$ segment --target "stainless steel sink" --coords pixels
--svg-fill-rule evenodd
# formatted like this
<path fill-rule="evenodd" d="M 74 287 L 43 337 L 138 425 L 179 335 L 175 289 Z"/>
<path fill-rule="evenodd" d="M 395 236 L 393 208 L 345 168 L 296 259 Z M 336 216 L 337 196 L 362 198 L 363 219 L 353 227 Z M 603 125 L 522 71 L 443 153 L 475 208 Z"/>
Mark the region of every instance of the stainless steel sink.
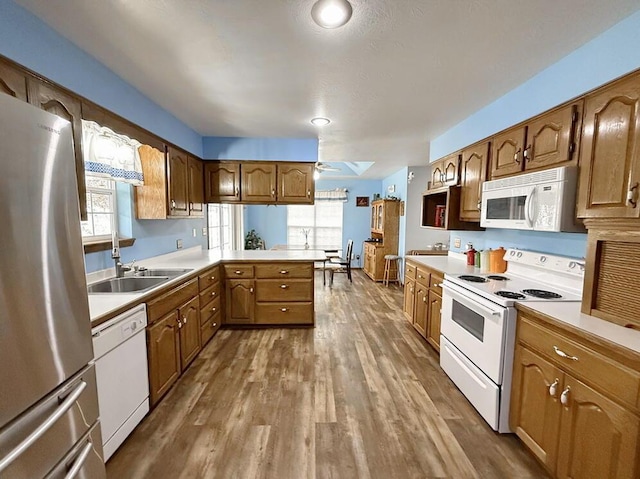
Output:
<path fill-rule="evenodd" d="M 169 276 L 159 277 L 133 277 L 114 278 L 98 282 L 88 286 L 88 294 L 105 293 L 134 293 L 143 292 L 165 282 L 169 281 Z"/>
<path fill-rule="evenodd" d="M 144 269 L 146 270 L 139 271 L 135 273 L 135 276 L 140 277 L 146 277 L 150 276 L 161 277 L 176 277 L 189 272 L 193 271 L 193 269 Z"/>

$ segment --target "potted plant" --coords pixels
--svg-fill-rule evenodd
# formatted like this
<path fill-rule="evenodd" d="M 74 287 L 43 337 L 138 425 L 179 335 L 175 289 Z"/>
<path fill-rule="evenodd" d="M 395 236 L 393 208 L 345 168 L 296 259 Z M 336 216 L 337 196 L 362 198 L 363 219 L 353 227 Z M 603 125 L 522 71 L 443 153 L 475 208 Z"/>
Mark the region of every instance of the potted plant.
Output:
<path fill-rule="evenodd" d="M 251 229 L 247 234 L 245 238 L 245 250 L 255 250 L 264 248 L 264 243 L 261 237 L 258 235 L 254 229 Z"/>

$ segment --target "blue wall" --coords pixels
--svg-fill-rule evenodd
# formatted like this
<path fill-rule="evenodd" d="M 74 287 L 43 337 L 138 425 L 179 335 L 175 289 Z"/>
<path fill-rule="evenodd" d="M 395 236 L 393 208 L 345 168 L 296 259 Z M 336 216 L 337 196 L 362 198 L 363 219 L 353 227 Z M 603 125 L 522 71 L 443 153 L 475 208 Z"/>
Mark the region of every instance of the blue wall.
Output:
<path fill-rule="evenodd" d="M 374 193 L 380 194 L 382 186 L 381 180 L 339 179 L 334 180 L 317 180 L 316 185 L 316 190 L 328 190 L 345 187 L 348 191 L 348 202 L 344 203 L 343 216 L 343 250 L 346 250 L 347 239 L 354 239 L 354 255 L 362 255 L 362 242 L 370 236 L 370 229 L 371 207 L 356 207 L 356 196 L 366 196 L 372 199 Z M 269 206 L 255 205 L 245 207 L 245 232 L 254 229 L 265 241 L 268 249 L 276 244 L 287 244 L 287 213 L 286 206 Z M 362 260 L 359 265 L 356 261 L 353 266 L 361 266 Z"/>
<path fill-rule="evenodd" d="M 392 196 L 398 198 L 402 201 L 407 201 L 407 197 L 408 185 L 407 181 L 408 173 L 408 167 L 403 167 L 402 169 L 386 178 L 382 182 L 382 197 Z M 399 228 L 399 255 L 404 256 L 405 248 L 406 226 L 406 215 L 400 216 Z M 395 185 L 395 192 L 389 192 L 387 188 L 391 185 Z"/>
<path fill-rule="evenodd" d="M 146 97 L 95 59 L 56 32 L 36 17 L 9 0 L 0 0 L 0 54 L 5 56 L 147 129 L 161 137 L 182 147 L 198 156 L 202 156 L 202 137 L 196 132 Z M 119 221 L 122 234 L 136 237 L 135 246 L 121 249 L 123 261 L 141 259 L 176 250 L 176 239 L 182 238 L 186 247 L 207 243 L 201 235 L 205 220 L 148 220 L 138 221 L 134 219 L 131 186 L 118 184 Z M 87 273 L 112 266 L 113 262 L 109 251 L 85 255 L 85 264 Z M 193 227 L 198 228 L 198 238 L 191 237 Z"/>
<path fill-rule="evenodd" d="M 491 135 L 518 122 L 522 121 L 640 67 L 640 12 L 637 12 L 551 66 L 542 71 L 504 96 L 475 113 L 431 142 L 430 157 L 434 160 Z M 469 240 L 477 250 L 504 245 L 564 255 L 582 257 L 586 250 L 586 234 L 535 233 L 507 230 L 492 229 L 484 232 L 451 232 L 450 243 L 453 250 L 454 238 L 462 238 L 462 249 Z"/>
<path fill-rule="evenodd" d="M 202 142 L 203 146 L 203 159 L 210 159 L 269 160 L 316 162 L 318 158 L 318 139 L 282 138 L 254 138 L 232 137 L 204 137 Z"/>
<path fill-rule="evenodd" d="M 499 131 L 582 94 L 620 76 L 640 67 L 640 12 L 637 12 L 551 66 L 547 68 L 499 99 L 480 110 L 432 141 L 430 147 L 430 157 L 432 161 L 489 136 Z"/>

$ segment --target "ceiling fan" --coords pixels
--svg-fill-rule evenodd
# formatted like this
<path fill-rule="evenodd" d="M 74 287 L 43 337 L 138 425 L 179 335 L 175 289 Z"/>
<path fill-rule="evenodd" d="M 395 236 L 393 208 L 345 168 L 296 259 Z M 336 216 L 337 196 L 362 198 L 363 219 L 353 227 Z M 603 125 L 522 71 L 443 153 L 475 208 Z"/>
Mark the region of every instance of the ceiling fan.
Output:
<path fill-rule="evenodd" d="M 341 168 L 331 166 L 327 164 L 321 162 L 317 162 L 315 166 L 315 168 L 317 172 L 331 171 L 341 171 Z"/>

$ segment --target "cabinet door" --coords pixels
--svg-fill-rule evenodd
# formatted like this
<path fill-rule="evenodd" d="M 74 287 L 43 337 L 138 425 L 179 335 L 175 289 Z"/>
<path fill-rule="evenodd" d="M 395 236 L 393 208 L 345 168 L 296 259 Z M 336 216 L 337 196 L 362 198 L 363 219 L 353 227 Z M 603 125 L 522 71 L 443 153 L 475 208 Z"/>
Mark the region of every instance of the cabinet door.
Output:
<path fill-rule="evenodd" d="M 80 212 L 82 220 L 87 220 L 86 199 L 86 192 L 84 162 L 82 150 L 82 124 L 81 103 L 80 99 L 69 94 L 60 89 L 46 83 L 30 78 L 28 83 L 29 87 L 29 101 L 37 107 L 56 115 L 67 120 L 72 124 L 76 173 L 80 207 Z"/>
<path fill-rule="evenodd" d="M 564 479 L 631 479 L 639 477 L 637 448 L 640 429 L 639 419 L 633 414 L 570 376 L 566 374 L 564 388 L 566 400 L 562 407 L 560 439 L 558 450 L 557 477 Z"/>
<path fill-rule="evenodd" d="M 428 288 L 425 287 L 417 283 L 416 287 L 415 304 L 414 327 L 423 337 L 427 338 L 427 329 L 429 308 L 428 305 Z"/>
<path fill-rule="evenodd" d="M 173 311 L 160 319 L 147 330 L 148 357 L 149 365 L 150 398 L 151 404 L 155 405 L 158 401 L 170 388 L 178 378 L 181 372 L 179 334 L 177 318 L 177 312 Z"/>
<path fill-rule="evenodd" d="M 436 189 L 444 186 L 445 180 L 444 164 L 444 160 L 439 160 L 431 164 L 431 169 L 430 184 L 429 189 Z"/>
<path fill-rule="evenodd" d="M 527 130 L 525 126 L 512 129 L 495 136 L 492 140 L 491 163 L 491 178 L 494 179 L 503 176 L 512 175 L 521 172 L 523 167 L 525 140 Z"/>
<path fill-rule="evenodd" d="M 563 385 L 564 373 L 536 354 L 517 344 L 515 353 L 511 395 L 510 424 L 512 429 L 525 444 L 552 473 L 555 469 L 560 419 L 560 406 L 559 399 Z"/>
<path fill-rule="evenodd" d="M 200 217 L 204 215 L 204 167 L 202 161 L 192 157 L 188 157 L 188 184 L 189 206 L 189 215 L 192 216 Z"/>
<path fill-rule="evenodd" d="M 403 311 L 406 317 L 413 323 L 414 319 L 415 293 L 415 281 L 406 279 L 404 289 L 404 294 Z"/>
<path fill-rule="evenodd" d="M 438 352 L 440 349 L 440 334 L 442 299 L 442 297 L 430 289 L 428 292 L 428 303 L 429 305 L 427 334 L 426 339 Z"/>
<path fill-rule="evenodd" d="M 578 197 L 578 216 L 587 218 L 598 217 L 609 218 L 638 217 L 640 209 L 637 205 L 640 185 L 640 75 L 636 75 L 616 83 L 587 97 L 585 101 L 583 132 L 580 150 L 580 175 Z"/>
<path fill-rule="evenodd" d="M 186 368 L 197 355 L 201 349 L 199 311 L 199 297 L 196 296 L 178 310 L 179 323 L 180 349 L 181 366 L 184 371 Z"/>
<path fill-rule="evenodd" d="M 285 164 L 279 163 L 277 167 L 278 190 L 277 199 L 279 203 L 284 203 L 313 204 L 315 193 L 315 182 L 313 178 L 314 170 L 314 163 L 299 163 Z"/>
<path fill-rule="evenodd" d="M 263 203 L 268 202 L 272 203 L 276 201 L 276 165 L 268 162 L 246 162 L 242 164 L 241 177 L 242 190 L 241 195 L 243 202 L 250 202 Z"/>
<path fill-rule="evenodd" d="M 460 219 L 466 221 L 480 221 L 480 213 L 482 185 L 486 178 L 486 174 L 489 151 L 489 143 L 485 142 L 471 146 L 462 152 L 461 169 L 461 196 Z"/>
<path fill-rule="evenodd" d="M 443 162 L 444 186 L 454 186 L 458 184 L 460 157 L 458 153 L 445 158 Z"/>
<path fill-rule="evenodd" d="M 27 101 L 27 76 L 19 70 L 11 65 L 1 60 L 0 61 L 0 92 L 3 93 L 8 94 L 23 101 Z"/>
<path fill-rule="evenodd" d="M 240 202 L 240 177 L 241 167 L 239 162 L 215 162 L 205 162 L 205 197 L 206 203 L 235 203 Z"/>
<path fill-rule="evenodd" d="M 248 280 L 228 279 L 226 282 L 226 309 L 225 324 L 246 324 L 253 323 L 254 317 L 255 302 L 254 297 L 254 280 Z"/>
<path fill-rule="evenodd" d="M 527 145 L 524 151 L 524 166 L 527 171 L 564 164 L 575 160 L 578 139 L 581 126 L 582 112 L 582 101 L 550 112 L 528 123 L 527 138 Z"/>
<path fill-rule="evenodd" d="M 168 199 L 169 203 L 168 208 L 169 216 L 174 217 L 183 217 L 189 215 L 189 200 L 188 185 L 189 181 L 188 170 L 188 154 L 169 147 L 168 158 Z"/>

